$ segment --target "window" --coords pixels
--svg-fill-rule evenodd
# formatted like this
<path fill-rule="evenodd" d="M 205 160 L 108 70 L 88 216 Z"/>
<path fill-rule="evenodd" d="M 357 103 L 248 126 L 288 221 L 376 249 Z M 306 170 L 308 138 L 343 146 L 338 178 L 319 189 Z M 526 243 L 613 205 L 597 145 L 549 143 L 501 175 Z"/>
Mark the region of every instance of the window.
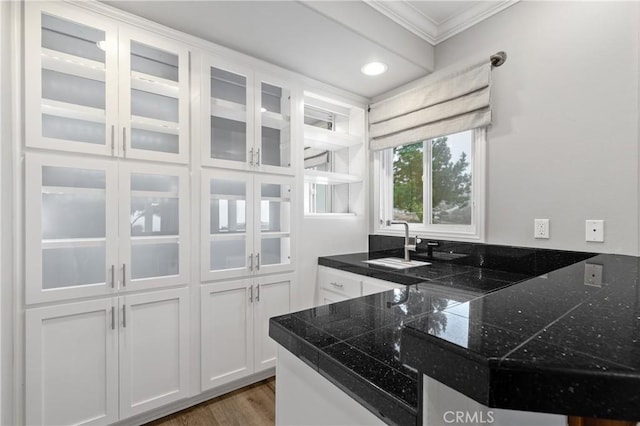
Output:
<path fill-rule="evenodd" d="M 379 204 L 378 232 L 396 232 L 397 226 L 386 227 L 385 223 L 388 219 L 408 221 L 411 230 L 422 235 L 434 238 L 461 239 L 482 239 L 484 194 L 484 149 L 485 129 L 475 129 L 379 151 L 377 160 Z"/>

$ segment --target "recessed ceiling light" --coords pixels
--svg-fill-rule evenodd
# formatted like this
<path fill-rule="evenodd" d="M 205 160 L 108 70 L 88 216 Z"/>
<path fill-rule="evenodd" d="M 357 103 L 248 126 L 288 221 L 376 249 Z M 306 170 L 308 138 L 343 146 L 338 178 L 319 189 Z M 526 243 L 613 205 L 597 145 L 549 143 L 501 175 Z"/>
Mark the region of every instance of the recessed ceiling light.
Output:
<path fill-rule="evenodd" d="M 106 51 L 106 41 L 104 40 L 100 40 L 102 41 L 97 41 L 96 44 L 98 48 L 104 51 Z"/>
<path fill-rule="evenodd" d="M 361 67 L 361 72 L 366 75 L 373 76 L 382 74 L 387 71 L 388 67 L 387 65 L 381 62 L 371 62 Z"/>

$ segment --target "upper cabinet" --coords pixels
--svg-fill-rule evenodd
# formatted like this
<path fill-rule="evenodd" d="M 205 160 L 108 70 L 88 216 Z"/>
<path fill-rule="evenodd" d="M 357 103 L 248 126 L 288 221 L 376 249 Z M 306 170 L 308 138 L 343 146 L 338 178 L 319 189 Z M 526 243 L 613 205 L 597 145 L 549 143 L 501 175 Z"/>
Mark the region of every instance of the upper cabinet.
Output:
<path fill-rule="evenodd" d="M 50 2 L 26 2 L 25 56 L 26 72 L 26 146 L 33 147 L 141 159 L 187 163 L 189 154 L 189 52 L 186 47 L 176 42 L 149 32 L 138 30 L 97 15 L 67 5 Z"/>
<path fill-rule="evenodd" d="M 292 108 L 294 96 L 290 87 L 282 81 L 255 73 L 250 69 L 218 59 L 208 58 L 203 61 L 202 76 L 203 110 L 202 125 L 204 150 L 203 165 L 284 174 L 294 174 L 292 148 Z"/>

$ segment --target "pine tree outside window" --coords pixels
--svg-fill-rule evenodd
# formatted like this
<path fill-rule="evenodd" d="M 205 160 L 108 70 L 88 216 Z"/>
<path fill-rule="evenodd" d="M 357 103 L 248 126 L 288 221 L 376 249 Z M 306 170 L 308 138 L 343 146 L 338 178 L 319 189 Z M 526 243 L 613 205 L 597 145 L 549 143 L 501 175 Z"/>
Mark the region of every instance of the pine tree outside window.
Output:
<path fill-rule="evenodd" d="M 398 233 L 397 227 L 387 227 L 383 224 L 388 219 L 409 221 L 411 231 L 424 237 L 438 239 L 469 240 L 483 240 L 484 186 L 484 160 L 485 129 L 475 129 L 379 151 L 376 160 L 379 209 L 376 232 L 387 233 Z"/>

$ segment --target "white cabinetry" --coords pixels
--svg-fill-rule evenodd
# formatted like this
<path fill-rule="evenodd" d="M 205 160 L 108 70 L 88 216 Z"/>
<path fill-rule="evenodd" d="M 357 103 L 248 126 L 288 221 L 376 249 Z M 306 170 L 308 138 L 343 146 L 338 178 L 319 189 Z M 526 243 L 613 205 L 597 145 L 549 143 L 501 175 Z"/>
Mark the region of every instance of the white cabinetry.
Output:
<path fill-rule="evenodd" d="M 121 291 L 149 289 L 188 283 L 188 172 L 185 167 L 160 164 L 117 163 L 112 160 L 80 159 L 69 156 L 27 153 L 26 158 L 26 190 L 25 194 L 27 267 L 26 272 L 26 300 L 28 304 L 42 302 L 111 294 Z"/>
<path fill-rule="evenodd" d="M 26 115 L 31 119 L 26 129 L 26 146 L 122 157 L 187 163 L 189 151 L 189 51 L 184 46 L 167 38 L 134 28 L 72 6 L 54 2 L 26 2 L 25 9 L 27 27 L 25 31 Z"/>
<path fill-rule="evenodd" d="M 291 248 L 292 229 L 291 210 L 294 179 L 289 178 L 230 171 L 202 170 L 202 240 L 201 277 L 203 281 L 293 270 L 293 262 Z"/>
<path fill-rule="evenodd" d="M 393 289 L 402 289 L 406 288 L 406 285 L 391 282 L 374 278 L 368 277 L 362 277 L 362 295 L 365 296 L 371 294 L 378 293 L 386 291 Z"/>
<path fill-rule="evenodd" d="M 183 288 L 39 308 L 28 309 L 26 315 L 26 397 L 27 403 L 26 424 L 109 424 L 121 419 L 186 397 L 189 362 L 188 353 L 189 336 L 188 323 L 188 289 Z"/>
<path fill-rule="evenodd" d="M 275 366 L 276 344 L 268 336 L 268 318 L 289 312 L 291 308 L 291 293 L 294 273 L 273 276 L 239 280 L 201 286 L 201 313 L 202 317 L 201 334 L 202 349 L 201 364 L 201 385 L 203 391 L 225 384 L 240 378 Z"/>
<path fill-rule="evenodd" d="M 405 285 L 377 279 L 343 271 L 328 267 L 322 266 L 318 266 L 318 281 L 317 279 L 318 292 L 317 305 L 323 305 L 333 303 L 353 298 L 385 291 L 398 288 L 401 289 L 406 287 Z"/>
<path fill-rule="evenodd" d="M 203 61 L 202 78 L 203 110 L 202 125 L 204 152 L 203 164 L 212 166 L 284 174 L 294 174 L 292 143 L 292 108 L 294 96 L 288 84 L 276 78 L 256 73 L 252 69 L 217 58 L 207 58 Z"/>

